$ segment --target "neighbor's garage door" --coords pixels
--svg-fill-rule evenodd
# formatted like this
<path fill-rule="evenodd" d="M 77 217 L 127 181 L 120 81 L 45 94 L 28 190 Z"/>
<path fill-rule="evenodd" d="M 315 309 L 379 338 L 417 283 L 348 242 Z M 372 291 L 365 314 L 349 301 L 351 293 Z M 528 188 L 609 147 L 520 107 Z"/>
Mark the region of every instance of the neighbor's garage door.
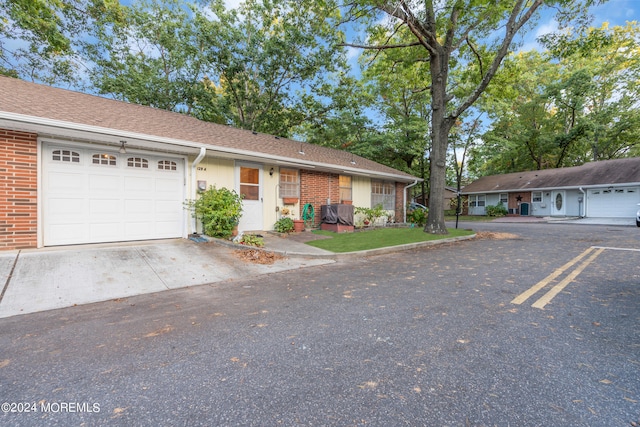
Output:
<path fill-rule="evenodd" d="M 638 208 L 637 204 L 640 203 L 640 189 L 636 187 L 628 188 L 596 189 L 588 190 L 588 194 L 587 217 L 627 217 L 631 218 L 635 217 L 636 212 Z"/>
<path fill-rule="evenodd" d="M 79 148 L 44 142 L 43 147 L 42 197 L 43 205 L 43 242 L 45 246 L 71 244 L 107 242 L 179 237 L 183 235 L 184 163 L 182 158 L 143 153 L 133 153 L 121 154 L 113 149 L 90 146 Z"/>

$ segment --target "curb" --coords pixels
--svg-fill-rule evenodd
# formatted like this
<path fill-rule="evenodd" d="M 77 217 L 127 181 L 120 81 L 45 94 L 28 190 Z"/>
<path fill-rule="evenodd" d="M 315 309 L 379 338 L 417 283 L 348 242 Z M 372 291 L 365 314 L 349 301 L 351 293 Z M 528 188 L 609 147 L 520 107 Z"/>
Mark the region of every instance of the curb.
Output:
<path fill-rule="evenodd" d="M 222 239 L 207 237 L 210 241 L 220 245 L 241 250 L 258 250 L 276 253 L 284 256 L 293 257 L 315 258 L 324 259 L 332 259 L 336 261 L 348 260 L 353 258 L 373 256 L 402 251 L 443 244 L 474 239 L 478 235 L 475 233 L 471 235 L 441 239 L 431 241 L 419 242 L 401 245 L 392 246 L 360 251 L 337 253 L 325 251 L 327 253 L 307 253 L 301 252 L 276 250 L 272 249 L 241 245 Z"/>

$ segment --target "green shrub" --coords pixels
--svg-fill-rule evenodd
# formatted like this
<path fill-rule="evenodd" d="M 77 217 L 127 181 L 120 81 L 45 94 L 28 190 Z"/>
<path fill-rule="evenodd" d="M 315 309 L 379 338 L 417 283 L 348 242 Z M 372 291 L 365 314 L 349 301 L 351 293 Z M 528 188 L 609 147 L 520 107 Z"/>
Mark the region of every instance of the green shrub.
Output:
<path fill-rule="evenodd" d="M 492 206 L 494 205 L 486 206 L 485 211 L 486 215 L 488 216 L 495 217 L 499 217 L 506 216 L 508 212 L 507 210 L 502 203 L 497 204 L 499 205 Z"/>
<path fill-rule="evenodd" d="M 287 217 L 284 217 L 275 222 L 274 229 L 274 230 L 281 233 L 288 233 L 293 231 L 294 229 L 294 223 L 292 219 Z"/>
<path fill-rule="evenodd" d="M 241 244 L 249 246 L 262 247 L 264 246 L 264 238 L 256 235 L 250 234 L 243 234 L 240 243 Z"/>
<path fill-rule="evenodd" d="M 192 210 L 192 215 L 201 220 L 204 232 L 206 235 L 214 237 L 227 238 L 231 237 L 234 229 L 238 224 L 240 219 L 242 208 L 242 198 L 235 191 L 224 188 L 217 189 L 212 185 L 209 189 L 201 193 L 199 198 L 195 200 L 188 200 L 185 204 L 188 208 Z"/>
<path fill-rule="evenodd" d="M 387 216 L 386 212 L 383 208 L 382 204 L 377 204 L 374 208 L 360 207 L 355 207 L 354 212 L 356 214 L 362 214 L 364 217 L 364 221 L 366 225 L 373 225 L 378 218 L 385 216 Z"/>
<path fill-rule="evenodd" d="M 407 210 L 407 221 L 418 226 L 422 227 L 426 225 L 428 213 L 428 209 L 416 209 L 412 210 Z"/>

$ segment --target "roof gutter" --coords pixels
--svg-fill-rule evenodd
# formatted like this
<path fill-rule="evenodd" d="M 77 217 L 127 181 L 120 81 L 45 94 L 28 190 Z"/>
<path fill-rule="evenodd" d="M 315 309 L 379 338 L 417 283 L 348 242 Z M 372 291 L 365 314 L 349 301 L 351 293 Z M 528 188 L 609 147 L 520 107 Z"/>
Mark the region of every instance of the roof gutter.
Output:
<path fill-rule="evenodd" d="M 583 212 L 579 212 L 579 215 L 581 218 L 586 217 L 586 208 L 587 198 L 586 193 L 581 186 L 577 189 L 583 194 L 583 199 L 582 208 Z"/>
<path fill-rule="evenodd" d="M 65 136 L 71 138 L 82 138 L 82 133 L 87 133 L 100 135 L 117 147 L 122 139 L 132 139 L 156 143 L 168 144 L 198 150 L 203 147 L 203 143 L 164 137 L 91 125 L 81 124 L 65 121 L 0 111 L 0 126 L 3 119 L 11 122 L 25 123 L 26 127 L 20 130 L 41 132 L 42 133 L 51 132 L 51 127 L 67 132 L 60 132 L 60 136 Z M 278 162 L 297 163 L 300 167 L 317 168 L 323 168 L 335 171 L 343 171 L 347 173 L 373 177 L 389 178 L 402 182 L 409 182 L 415 177 L 409 177 L 392 173 L 368 171 L 360 169 L 318 162 L 306 161 L 290 157 L 279 156 L 245 150 L 241 150 L 228 147 L 211 145 L 205 147 L 210 151 L 216 151 L 223 153 L 263 159 Z"/>
<path fill-rule="evenodd" d="M 205 145 L 200 147 L 200 152 L 193 162 L 191 166 L 191 187 L 190 192 L 192 200 L 195 200 L 197 196 L 197 182 L 196 169 L 198 164 L 202 161 L 206 154 L 206 149 Z M 193 220 L 191 222 L 191 231 L 196 234 L 197 231 L 197 225 L 195 216 L 193 216 Z"/>
<path fill-rule="evenodd" d="M 406 222 L 407 208 L 407 190 L 412 187 L 416 185 L 421 180 L 415 179 L 414 182 L 404 187 L 403 198 L 403 222 L 407 223 Z"/>

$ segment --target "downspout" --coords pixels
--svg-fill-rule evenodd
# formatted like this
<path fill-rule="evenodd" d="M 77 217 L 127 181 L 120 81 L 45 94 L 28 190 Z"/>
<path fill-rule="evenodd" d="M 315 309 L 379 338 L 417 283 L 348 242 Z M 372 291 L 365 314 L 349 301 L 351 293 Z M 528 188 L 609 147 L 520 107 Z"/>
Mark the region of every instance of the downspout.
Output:
<path fill-rule="evenodd" d="M 195 200 L 197 196 L 197 184 L 196 169 L 198 164 L 202 161 L 206 154 L 206 147 L 201 146 L 199 155 L 196 157 L 191 166 L 191 200 Z M 192 233 L 197 233 L 197 225 L 195 216 L 192 216 L 191 229 Z"/>
<path fill-rule="evenodd" d="M 587 200 L 586 193 L 581 186 L 580 188 L 579 186 L 579 191 L 583 194 L 583 198 L 582 209 L 583 212 L 579 212 L 579 216 L 582 218 L 586 217 L 586 206 Z"/>
<path fill-rule="evenodd" d="M 407 190 L 412 187 L 416 185 L 419 182 L 417 178 L 413 183 L 408 185 L 404 187 L 403 198 L 403 222 L 406 223 L 407 205 Z"/>

